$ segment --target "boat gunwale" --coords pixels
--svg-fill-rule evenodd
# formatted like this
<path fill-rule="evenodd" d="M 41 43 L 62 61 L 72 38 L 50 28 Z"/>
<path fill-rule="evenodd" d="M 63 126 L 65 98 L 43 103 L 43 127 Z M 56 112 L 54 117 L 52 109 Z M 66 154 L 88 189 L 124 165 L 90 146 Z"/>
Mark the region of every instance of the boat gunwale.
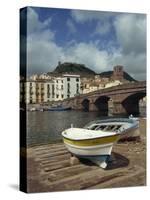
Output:
<path fill-rule="evenodd" d="M 119 132 L 114 132 L 114 134 L 112 135 L 108 135 L 100 137 L 87 138 L 81 139 L 72 139 L 68 137 L 64 136 L 64 133 L 62 133 L 63 138 L 74 141 L 80 141 L 91 140 L 95 139 L 106 138 L 115 136 L 119 136 L 120 134 L 120 136 L 125 134 L 126 132 L 131 131 L 134 129 L 138 129 L 140 127 L 137 125 L 135 125 L 131 127 L 126 129 Z M 105 133 L 109 133 L 110 132 L 104 131 Z"/>
<path fill-rule="evenodd" d="M 112 118 L 108 119 L 96 120 L 90 122 L 83 127 L 84 128 L 88 127 L 88 126 L 93 124 L 91 123 L 95 123 L 95 125 L 102 123 L 107 123 L 112 122 L 112 123 L 116 122 L 120 122 L 121 124 L 121 122 L 133 124 L 138 124 L 138 121 L 135 120 L 131 118 L 130 119 L 128 118 L 115 118 L 111 119 Z"/>
<path fill-rule="evenodd" d="M 113 122 L 111 123 L 118 122 L 128 123 L 132 124 L 131 126 L 123 130 L 118 131 L 120 130 L 110 132 L 106 130 L 106 131 L 101 130 L 102 132 L 106 134 L 107 135 L 100 136 L 102 135 L 98 136 L 100 135 L 97 136 L 97 135 L 90 138 L 86 137 L 88 138 L 73 138 L 69 136 L 68 137 L 66 133 L 65 135 L 65 130 L 62 134 L 63 138 L 64 138 L 71 141 L 82 141 L 80 142 L 87 140 L 93 140 L 98 139 L 107 138 L 115 136 L 124 135 L 126 132 L 131 131 L 135 129 L 138 129 L 139 128 L 139 124 L 138 121 L 133 120 L 131 119 L 121 118 L 120 120 L 116 118 L 115 119 L 111 120 L 113 119 L 106 119 L 98 121 L 93 121 L 94 124 L 95 122 L 95 125 L 104 125 L 103 123 Z M 88 126 L 85 126 L 81 129 L 92 131 L 101 131 L 99 130 L 92 130 L 88 129 Z M 91 124 L 92 125 L 92 121 Z M 113 134 L 110 134 L 111 133 Z"/>
<path fill-rule="evenodd" d="M 117 136 L 121 135 L 123 133 L 115 133 L 117 134 L 110 135 L 106 136 L 108 135 L 100 137 L 87 138 L 83 139 L 71 139 L 67 137 L 66 137 L 63 135 L 64 138 L 72 141 L 83 141 L 88 140 L 101 139 L 110 137 Z"/>

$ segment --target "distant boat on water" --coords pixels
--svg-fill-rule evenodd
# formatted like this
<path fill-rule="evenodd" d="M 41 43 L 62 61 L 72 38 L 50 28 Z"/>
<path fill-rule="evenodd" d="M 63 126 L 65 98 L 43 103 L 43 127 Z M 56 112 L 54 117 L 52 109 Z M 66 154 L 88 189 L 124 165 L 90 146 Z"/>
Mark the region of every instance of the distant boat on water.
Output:
<path fill-rule="evenodd" d="M 48 111 L 64 111 L 71 110 L 71 107 L 64 107 L 60 105 L 58 106 L 53 106 L 49 108 L 45 109 Z"/>
<path fill-rule="evenodd" d="M 33 107 L 28 110 L 32 112 L 36 111 L 36 109 L 37 108 Z"/>

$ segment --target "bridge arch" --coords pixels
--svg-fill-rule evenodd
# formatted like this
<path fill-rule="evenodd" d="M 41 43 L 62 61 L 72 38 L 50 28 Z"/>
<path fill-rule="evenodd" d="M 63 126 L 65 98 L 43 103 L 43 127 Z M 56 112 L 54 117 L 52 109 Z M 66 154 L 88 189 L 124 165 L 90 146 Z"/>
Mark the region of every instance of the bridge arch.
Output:
<path fill-rule="evenodd" d="M 109 107 L 108 109 L 109 105 L 108 107 L 108 102 L 110 99 L 110 97 L 106 96 L 101 96 L 97 98 L 94 103 L 97 108 L 97 110 L 101 113 L 99 114 L 106 115 L 107 117 L 108 113 Z"/>
<path fill-rule="evenodd" d="M 146 92 L 138 92 L 133 94 L 132 94 L 125 98 L 122 103 L 123 106 L 126 111 L 127 114 L 132 114 L 136 115 L 140 114 L 140 111 L 139 106 L 140 108 L 139 104 L 139 101 L 146 96 Z"/>
<path fill-rule="evenodd" d="M 86 98 L 87 99 L 83 99 L 83 101 L 81 103 L 82 106 L 84 111 L 89 111 L 90 100 Z"/>

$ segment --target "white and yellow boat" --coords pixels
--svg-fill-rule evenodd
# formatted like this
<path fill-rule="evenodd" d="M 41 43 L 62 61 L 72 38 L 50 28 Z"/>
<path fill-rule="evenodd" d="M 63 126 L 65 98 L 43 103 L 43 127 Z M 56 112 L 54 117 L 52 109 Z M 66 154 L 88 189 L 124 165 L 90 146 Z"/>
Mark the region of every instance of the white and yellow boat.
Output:
<path fill-rule="evenodd" d="M 113 144 L 117 142 L 120 138 L 125 137 L 126 137 L 127 133 L 130 133 L 134 131 L 134 132 L 138 130 L 138 122 L 137 120 L 129 119 L 121 119 L 115 118 L 117 119 L 98 120 L 90 123 L 84 127 L 82 128 L 70 128 L 62 132 L 64 143 L 69 151 L 73 154 L 80 157 L 88 158 L 91 160 L 98 160 L 99 166 L 103 167 L 104 169 L 107 165 L 107 160 L 110 155 L 113 147 Z"/>

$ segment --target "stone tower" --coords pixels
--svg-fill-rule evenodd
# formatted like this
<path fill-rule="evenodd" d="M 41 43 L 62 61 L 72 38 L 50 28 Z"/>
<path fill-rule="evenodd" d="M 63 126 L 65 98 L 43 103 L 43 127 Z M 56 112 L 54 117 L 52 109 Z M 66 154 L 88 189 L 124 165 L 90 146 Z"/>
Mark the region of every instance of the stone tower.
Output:
<path fill-rule="evenodd" d="M 123 74 L 124 74 L 123 70 L 123 66 L 117 65 L 118 66 L 114 66 L 113 71 L 112 79 L 115 80 L 123 80 Z"/>
<path fill-rule="evenodd" d="M 58 61 L 58 66 L 60 66 L 61 65 L 61 61 Z"/>

